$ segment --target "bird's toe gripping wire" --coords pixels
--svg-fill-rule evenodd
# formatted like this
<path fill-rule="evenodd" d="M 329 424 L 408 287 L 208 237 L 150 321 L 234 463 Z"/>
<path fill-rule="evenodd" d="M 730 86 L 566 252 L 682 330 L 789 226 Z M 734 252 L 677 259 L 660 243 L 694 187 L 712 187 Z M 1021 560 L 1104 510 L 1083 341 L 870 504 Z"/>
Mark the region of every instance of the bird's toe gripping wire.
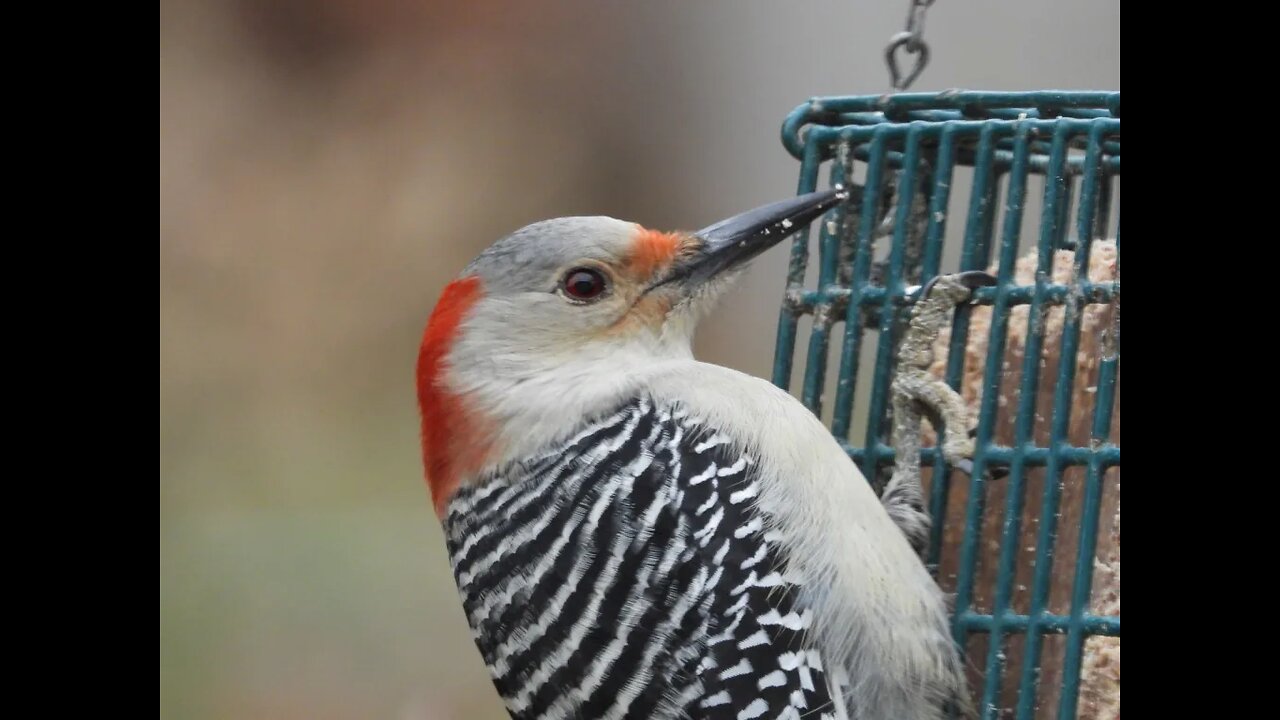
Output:
<path fill-rule="evenodd" d="M 923 553 L 933 522 L 924 504 L 920 475 L 921 419 L 927 415 L 938 433 L 941 453 L 949 464 L 971 475 L 973 468 L 971 458 L 975 448 L 975 429 L 968 429 L 968 413 L 963 398 L 943 381 L 927 371 L 934 361 L 933 348 L 941 329 L 948 321 L 954 307 L 969 300 L 976 289 L 996 285 L 996 278 L 984 272 L 965 272 L 935 277 L 919 290 L 909 325 L 898 350 L 897 372 L 892 385 L 893 437 L 895 460 L 893 473 L 882 494 L 881 501 L 891 517 L 903 531 L 917 553 Z"/>

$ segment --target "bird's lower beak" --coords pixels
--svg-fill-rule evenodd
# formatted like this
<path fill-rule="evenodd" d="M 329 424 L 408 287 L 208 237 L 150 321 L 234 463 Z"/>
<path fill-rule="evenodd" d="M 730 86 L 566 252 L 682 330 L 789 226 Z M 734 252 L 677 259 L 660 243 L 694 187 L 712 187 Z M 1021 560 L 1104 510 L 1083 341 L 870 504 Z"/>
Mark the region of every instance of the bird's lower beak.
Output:
<path fill-rule="evenodd" d="M 676 264 L 662 283 L 679 282 L 694 286 L 698 285 L 729 269 L 740 266 L 804 227 L 830 209 L 848 198 L 848 191 L 840 189 L 806 194 L 760 207 L 723 220 L 694 233 L 693 237 L 699 245 Z"/>

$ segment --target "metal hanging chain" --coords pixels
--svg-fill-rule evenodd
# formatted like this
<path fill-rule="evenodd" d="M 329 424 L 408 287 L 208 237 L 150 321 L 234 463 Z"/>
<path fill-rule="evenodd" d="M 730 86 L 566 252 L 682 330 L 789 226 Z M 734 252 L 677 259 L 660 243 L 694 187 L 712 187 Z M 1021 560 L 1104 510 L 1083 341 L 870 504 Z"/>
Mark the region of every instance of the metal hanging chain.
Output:
<path fill-rule="evenodd" d="M 889 70 L 891 82 L 894 91 L 904 91 L 917 79 L 927 65 L 930 57 L 929 47 L 923 38 L 926 12 L 936 0 L 910 0 L 909 13 L 905 30 L 894 35 L 885 50 L 885 60 Z M 912 69 L 904 78 L 899 65 L 899 50 L 916 57 Z"/>

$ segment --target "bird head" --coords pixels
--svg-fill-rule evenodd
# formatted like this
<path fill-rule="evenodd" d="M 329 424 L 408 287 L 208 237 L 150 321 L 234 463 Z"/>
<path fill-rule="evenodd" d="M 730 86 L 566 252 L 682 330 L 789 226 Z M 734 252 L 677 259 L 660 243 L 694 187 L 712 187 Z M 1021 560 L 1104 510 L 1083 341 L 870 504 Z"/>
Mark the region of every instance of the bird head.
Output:
<path fill-rule="evenodd" d="M 658 231 L 609 217 L 565 217 L 533 223 L 501 239 L 484 251 L 443 291 L 428 322 L 418 357 L 417 377 L 424 464 L 437 512 L 442 512 L 455 488 L 489 466 L 525 456 L 631 393 L 646 370 L 666 362 L 692 359 L 691 341 L 698 319 L 736 278 L 746 263 L 848 197 L 839 190 L 804 195 L 744 212 L 693 233 Z"/>

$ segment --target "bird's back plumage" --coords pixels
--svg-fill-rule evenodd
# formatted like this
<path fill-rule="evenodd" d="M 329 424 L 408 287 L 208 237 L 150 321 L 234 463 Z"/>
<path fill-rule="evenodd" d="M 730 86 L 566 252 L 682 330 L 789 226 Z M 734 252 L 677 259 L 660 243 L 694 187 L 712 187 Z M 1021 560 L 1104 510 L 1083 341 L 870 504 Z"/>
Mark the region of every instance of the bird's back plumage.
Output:
<path fill-rule="evenodd" d="M 758 502 L 760 487 L 755 459 L 705 421 L 677 405 L 640 396 L 592 422 L 575 435 L 460 491 L 449 504 L 445 525 L 451 559 L 466 613 L 485 661 L 513 717 L 846 718 L 842 689 L 824 669 L 824 657 L 809 631 L 813 617 L 801 585 Z"/>

